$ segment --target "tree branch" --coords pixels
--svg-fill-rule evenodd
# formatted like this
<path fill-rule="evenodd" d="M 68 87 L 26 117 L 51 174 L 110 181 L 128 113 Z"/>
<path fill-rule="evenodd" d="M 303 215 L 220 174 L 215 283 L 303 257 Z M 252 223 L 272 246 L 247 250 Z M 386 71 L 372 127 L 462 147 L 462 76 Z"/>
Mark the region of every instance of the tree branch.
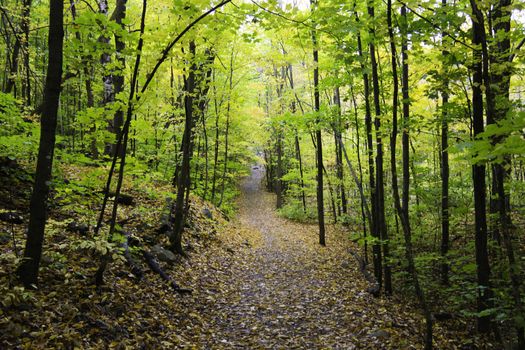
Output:
<path fill-rule="evenodd" d="M 193 21 L 168 44 L 162 52 L 162 56 L 157 62 L 151 72 L 147 74 L 147 79 L 141 90 L 142 95 L 147 89 L 153 78 L 157 72 L 159 68 L 165 61 L 168 57 L 169 53 L 177 42 L 194 26 L 203 19 L 216 10 L 231 2 L 233 0 L 224 0 L 201 15 Z M 138 95 L 136 100 L 140 99 L 140 95 Z"/>

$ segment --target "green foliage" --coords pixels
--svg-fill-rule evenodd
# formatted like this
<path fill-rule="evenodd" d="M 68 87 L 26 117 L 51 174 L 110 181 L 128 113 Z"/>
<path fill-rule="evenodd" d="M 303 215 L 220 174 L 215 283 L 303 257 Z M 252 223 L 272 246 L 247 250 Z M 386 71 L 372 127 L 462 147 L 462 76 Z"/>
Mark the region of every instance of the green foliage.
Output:
<path fill-rule="evenodd" d="M 29 159 L 33 158 L 37 150 L 39 131 L 38 127 L 33 120 L 34 116 L 24 116 L 21 111 L 20 102 L 14 98 L 11 94 L 7 94 L 0 92 L 0 155 L 14 159 Z"/>
<path fill-rule="evenodd" d="M 306 213 L 303 207 L 301 202 L 299 200 L 295 200 L 287 203 L 280 209 L 278 211 L 281 216 L 286 218 L 292 220 L 300 222 L 313 222 L 316 220 L 317 216 L 316 208 L 314 206 L 310 205 L 306 207 Z"/>
<path fill-rule="evenodd" d="M 16 134 L 20 134 L 26 131 L 25 124 L 22 118 L 19 107 L 19 102 L 10 94 L 6 94 L 0 91 L 0 136 L 3 136 Z"/>

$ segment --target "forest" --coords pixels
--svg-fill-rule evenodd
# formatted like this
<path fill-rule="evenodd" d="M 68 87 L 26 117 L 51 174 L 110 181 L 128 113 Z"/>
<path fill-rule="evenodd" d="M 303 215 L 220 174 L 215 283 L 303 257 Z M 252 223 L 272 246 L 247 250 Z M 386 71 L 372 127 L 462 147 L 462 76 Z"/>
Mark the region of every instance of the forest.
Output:
<path fill-rule="evenodd" d="M 0 348 L 11 349 L 172 349 L 525 349 L 525 99 L 525 3 L 519 0 L 188 0 L 0 0 L 0 276 Z"/>

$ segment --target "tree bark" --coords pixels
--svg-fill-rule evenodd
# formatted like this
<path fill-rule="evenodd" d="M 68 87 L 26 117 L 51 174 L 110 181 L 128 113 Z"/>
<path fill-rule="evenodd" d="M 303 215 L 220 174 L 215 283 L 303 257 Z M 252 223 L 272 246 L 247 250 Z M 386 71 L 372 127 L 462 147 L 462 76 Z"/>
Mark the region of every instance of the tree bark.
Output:
<path fill-rule="evenodd" d="M 185 254 L 182 247 L 182 234 L 185 222 L 185 200 L 186 190 L 190 185 L 191 146 L 192 142 L 194 122 L 193 109 L 193 96 L 195 88 L 195 73 L 197 69 L 195 61 L 195 55 L 196 49 L 195 44 L 192 40 L 189 45 L 190 58 L 191 62 L 187 78 L 185 80 L 185 94 L 184 98 L 185 120 L 185 125 L 182 143 L 182 163 L 177 178 L 177 194 L 175 206 L 174 221 L 174 229 L 170 239 L 171 249 L 181 255 Z"/>
<path fill-rule="evenodd" d="M 23 260 L 17 271 L 21 280 L 27 288 L 37 284 L 39 267 L 42 252 L 47 212 L 46 207 L 51 177 L 54 154 L 57 119 L 62 77 L 63 49 L 63 39 L 64 35 L 63 22 L 64 5 L 62 1 L 50 1 L 48 46 L 49 50 L 49 55 L 44 96 L 45 103 L 41 119 L 41 132 L 35 179 L 30 205 L 30 216 L 26 243 Z"/>
<path fill-rule="evenodd" d="M 235 49 L 233 46 L 230 59 L 229 81 L 229 93 L 227 101 L 226 110 L 226 123 L 225 134 L 224 157 L 224 161 L 222 178 L 221 189 L 221 193 L 218 205 L 220 207 L 223 201 L 226 183 L 226 179 L 228 163 L 229 141 L 230 118 L 231 106 L 231 102 L 233 87 L 234 61 L 235 53 L 234 51 Z"/>
<path fill-rule="evenodd" d="M 487 246 L 487 227 L 486 204 L 486 184 L 485 180 L 486 172 L 486 168 L 484 164 L 479 163 L 472 166 L 474 196 L 475 216 L 475 240 L 478 288 L 477 305 L 477 311 L 481 313 L 483 311 L 491 308 L 492 304 L 490 300 L 492 296 L 490 285 L 490 269 Z M 483 71 L 482 54 L 479 49 L 474 49 L 472 69 L 473 73 L 472 95 L 473 133 L 475 138 L 484 131 L 483 102 L 483 94 L 482 90 L 483 80 Z M 482 45 L 483 35 L 483 23 L 479 23 L 476 13 L 479 9 L 477 7 L 476 0 L 470 0 L 473 13 L 473 38 L 472 40 L 474 45 Z M 488 315 L 478 317 L 477 323 L 478 331 L 482 333 L 489 333 L 491 326 L 491 317 Z"/>
<path fill-rule="evenodd" d="M 369 181 L 370 191 L 372 221 L 370 229 L 373 240 L 372 247 L 374 274 L 381 290 L 383 284 L 382 261 L 382 253 L 381 246 L 379 242 L 380 238 L 377 223 L 377 208 L 374 157 L 374 150 L 373 143 L 370 95 L 370 87 L 369 76 L 367 72 L 367 68 L 364 63 L 365 58 L 362 47 L 361 36 L 358 34 L 357 38 L 359 55 L 361 59 L 361 66 L 363 77 L 364 89 L 365 111 L 365 124 L 367 143 Z M 356 11 L 355 13 L 356 21 L 360 22 Z"/>
<path fill-rule="evenodd" d="M 324 207 L 323 189 L 323 159 L 322 136 L 320 120 L 319 114 L 316 119 L 316 140 L 317 148 L 316 146 L 317 170 L 317 208 L 319 231 L 319 242 L 322 246 L 326 245 L 325 232 Z M 313 46 L 313 53 L 314 71 L 313 75 L 314 83 L 314 112 L 319 113 L 320 109 L 319 77 L 319 66 L 318 68 L 319 58 L 318 47 L 316 30 L 313 28 L 311 33 Z M 312 8 L 317 6 L 317 0 L 311 0 Z"/>
<path fill-rule="evenodd" d="M 297 129 L 295 129 L 294 132 L 295 155 L 298 162 L 300 178 L 301 196 L 302 201 L 303 211 L 306 215 L 306 200 L 304 179 L 303 164 L 301 154 L 300 142 Z M 293 71 L 292 66 L 293 65 L 289 64 L 287 69 L 290 88 L 295 94 L 294 86 Z M 291 103 L 291 109 L 293 114 L 295 114 L 297 109 L 295 99 Z"/>
<path fill-rule="evenodd" d="M 212 176 L 211 203 L 215 203 L 216 188 L 217 170 L 218 166 L 219 146 L 219 122 L 220 118 L 219 109 L 219 105 L 217 99 L 217 92 L 215 74 L 215 69 L 212 76 L 213 84 L 214 105 L 215 119 L 215 134 L 214 151 L 213 172 Z"/>
<path fill-rule="evenodd" d="M 124 91 L 124 75 L 126 62 L 123 51 L 125 50 L 125 43 L 121 35 L 115 34 L 115 53 L 120 66 L 118 71 L 113 77 L 114 99 L 120 93 Z M 119 137 L 122 130 L 122 126 L 124 117 L 124 112 L 122 108 L 119 108 L 115 113 L 112 121 L 109 126 L 109 131 L 115 134 L 115 140 L 113 143 L 106 145 L 106 154 L 113 155 L 116 150 L 116 141 Z M 121 27 L 121 30 L 126 30 L 123 21 L 126 16 L 127 0 L 117 0 L 115 9 L 111 17 L 111 19 Z"/>
<path fill-rule="evenodd" d="M 383 253 L 383 259 L 384 287 L 385 293 L 392 294 L 391 275 L 390 265 L 386 262 L 389 258 L 389 253 L 388 236 L 385 217 L 384 185 L 383 156 L 383 147 L 381 133 L 381 117 L 380 94 L 378 68 L 375 50 L 375 31 L 372 24 L 370 28 L 371 41 L 369 47 L 372 70 L 372 78 L 375 114 L 374 124 L 376 133 L 376 140 L 377 148 L 375 161 L 376 167 L 376 212 L 376 228 L 381 241 L 381 245 Z M 368 3 L 368 12 L 370 17 L 374 19 L 374 11 L 373 0 Z"/>
<path fill-rule="evenodd" d="M 441 129 L 441 216 L 441 249 L 440 251 L 442 259 L 441 268 L 441 282 L 445 285 L 449 285 L 449 267 L 447 254 L 449 250 L 449 174 L 448 133 L 448 111 L 447 113 L 449 99 L 448 84 L 448 76 L 447 67 L 448 63 L 446 59 L 449 53 L 446 49 L 442 49 L 442 55 L 445 60 L 443 66 L 443 83 L 442 94 Z M 447 0 L 442 0 L 442 6 L 445 10 L 447 5 Z M 442 46 L 445 42 L 445 34 L 443 31 L 442 36 Z"/>
<path fill-rule="evenodd" d="M 406 16 L 406 7 L 402 5 L 401 12 L 404 25 L 401 29 L 402 43 L 402 80 L 403 130 L 402 147 L 403 179 L 403 194 L 401 202 L 398 187 L 396 156 L 397 121 L 398 93 L 397 55 L 392 22 L 392 1 L 388 0 L 387 5 L 387 15 L 388 29 L 390 41 L 393 82 L 394 91 L 393 96 L 393 111 L 391 140 L 390 140 L 392 183 L 393 196 L 396 212 L 400 219 L 405 241 L 405 255 L 408 265 L 408 272 L 411 276 L 417 298 L 426 321 L 426 326 L 425 349 L 428 350 L 432 349 L 432 340 L 433 336 L 432 323 L 432 317 L 429 306 L 426 300 L 425 294 L 420 284 L 418 275 L 415 264 L 412 242 L 412 235 L 410 223 L 408 197 L 409 199 L 409 179 L 410 175 L 409 168 L 409 144 L 408 129 L 409 114 L 408 67 L 408 38 Z"/>
<path fill-rule="evenodd" d="M 339 87 L 336 87 L 334 93 L 334 101 L 338 109 L 337 114 L 337 118 L 336 127 L 334 131 L 334 135 L 336 150 L 336 170 L 338 181 L 337 191 L 338 193 L 338 198 L 340 202 L 340 209 L 339 215 L 342 213 L 347 215 L 347 200 L 345 190 L 344 179 L 344 175 L 342 155 L 342 150 L 337 139 L 341 137 L 343 130 L 343 125 L 341 121 L 341 116 L 342 110 Z"/>

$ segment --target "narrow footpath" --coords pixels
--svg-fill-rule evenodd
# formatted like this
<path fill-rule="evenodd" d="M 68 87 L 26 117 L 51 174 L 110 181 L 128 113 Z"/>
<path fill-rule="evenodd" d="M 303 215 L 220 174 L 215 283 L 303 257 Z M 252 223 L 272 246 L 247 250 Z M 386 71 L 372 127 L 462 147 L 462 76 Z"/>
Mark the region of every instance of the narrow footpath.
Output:
<path fill-rule="evenodd" d="M 278 216 L 274 209 L 275 201 L 274 196 L 263 189 L 264 170 L 259 167 L 253 167 L 251 176 L 243 182 L 238 218 L 230 224 L 231 228 L 220 235 L 228 254 L 212 253 L 207 257 L 207 270 L 200 273 L 195 287 L 198 309 L 190 316 L 198 319 L 202 332 L 191 336 L 194 343 L 200 348 L 217 349 L 413 349 L 422 348 L 421 325 L 422 320 L 418 314 L 404 309 L 388 300 L 377 299 L 366 292 L 368 286 L 358 269 L 357 263 L 347 251 L 353 245 L 345 235 L 328 226 L 326 247 L 321 247 L 317 242 L 317 226 L 295 223 Z"/>

